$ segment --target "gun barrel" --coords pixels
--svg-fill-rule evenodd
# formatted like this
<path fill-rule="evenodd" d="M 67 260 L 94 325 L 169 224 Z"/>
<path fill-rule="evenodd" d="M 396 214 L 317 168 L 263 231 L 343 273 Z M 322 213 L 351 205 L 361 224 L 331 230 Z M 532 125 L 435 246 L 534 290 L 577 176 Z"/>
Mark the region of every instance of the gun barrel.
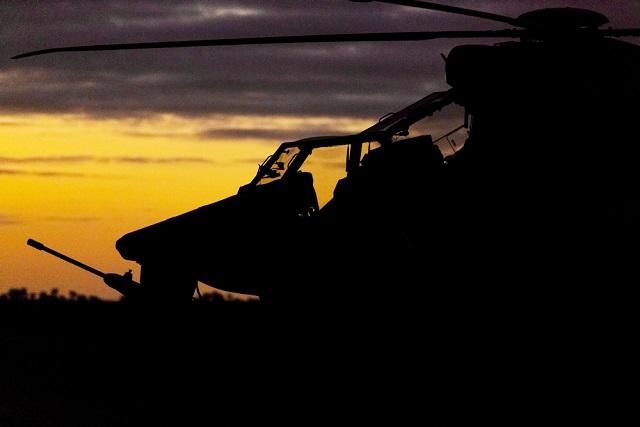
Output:
<path fill-rule="evenodd" d="M 104 279 L 105 277 L 105 273 L 67 256 L 47 247 L 43 244 L 32 239 L 28 239 L 27 244 L 28 245 L 34 248 L 48 253 L 67 262 L 72 264 L 89 272 Z"/>

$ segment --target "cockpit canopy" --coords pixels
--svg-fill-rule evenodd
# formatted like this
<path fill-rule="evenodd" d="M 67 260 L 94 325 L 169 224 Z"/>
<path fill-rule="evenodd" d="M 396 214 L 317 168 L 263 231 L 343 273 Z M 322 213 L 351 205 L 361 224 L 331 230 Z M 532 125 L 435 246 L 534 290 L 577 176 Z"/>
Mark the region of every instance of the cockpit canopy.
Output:
<path fill-rule="evenodd" d="M 259 166 L 257 174 L 249 184 L 241 188 L 241 192 L 248 188 L 266 184 L 292 175 L 299 171 L 304 162 L 315 149 L 329 147 L 348 146 L 348 153 L 346 163 L 346 170 L 348 171 L 359 164 L 363 144 L 372 143 L 383 145 L 391 143 L 394 137 L 409 135 L 408 129 L 417 122 L 429 116 L 453 103 L 454 96 L 452 91 L 434 93 L 398 112 L 384 116 L 380 121 L 373 126 L 358 134 L 345 136 L 329 136 L 313 137 L 281 144 L 279 148 Z"/>

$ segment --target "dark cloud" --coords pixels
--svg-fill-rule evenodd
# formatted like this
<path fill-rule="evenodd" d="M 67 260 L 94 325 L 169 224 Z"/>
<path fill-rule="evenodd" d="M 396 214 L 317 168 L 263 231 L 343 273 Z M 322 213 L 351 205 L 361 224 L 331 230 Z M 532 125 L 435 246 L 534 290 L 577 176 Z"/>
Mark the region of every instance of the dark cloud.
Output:
<path fill-rule="evenodd" d="M 44 177 L 48 178 L 52 177 L 59 178 L 83 178 L 96 177 L 99 175 L 92 175 L 81 173 L 70 172 L 48 171 L 30 171 L 11 169 L 4 169 L 0 168 L 0 176 L 4 175 L 19 176 L 27 176 Z"/>
<path fill-rule="evenodd" d="M 0 214 L 0 226 L 7 225 L 11 225 L 18 224 L 22 222 L 17 218 L 13 216 L 5 215 Z"/>
<path fill-rule="evenodd" d="M 122 132 L 123 135 L 130 136 L 138 138 L 185 138 L 185 132 L 154 132 L 132 131 Z"/>
<path fill-rule="evenodd" d="M 346 132 L 336 129 L 306 127 L 300 130 L 282 129 L 283 130 L 275 129 L 213 129 L 201 132 L 199 136 L 203 139 L 213 139 L 228 138 L 236 140 L 249 139 L 288 141 L 292 141 L 312 136 L 321 135 L 338 135 L 345 134 Z"/>
<path fill-rule="evenodd" d="M 216 162 L 206 158 L 180 157 L 167 157 L 163 158 L 145 157 L 141 156 L 135 157 L 120 156 L 112 157 L 84 156 L 36 156 L 32 157 L 0 157 L 0 164 L 56 164 L 87 163 L 91 162 L 100 163 L 123 163 L 146 164 L 180 164 L 192 163 L 212 164 Z"/>
<path fill-rule="evenodd" d="M 204 158 L 184 158 L 178 157 L 160 158 L 138 157 L 115 157 L 111 158 L 97 158 L 97 161 L 102 162 L 134 163 L 139 164 L 182 164 L 191 163 L 211 164 L 216 163 L 212 160 Z"/>
<path fill-rule="evenodd" d="M 444 65 L 439 54 L 447 52 L 461 41 L 361 44 L 274 46 L 63 54 L 12 61 L 7 58 L 21 52 L 62 45 L 273 35 L 461 29 L 496 29 L 504 26 L 493 22 L 376 3 L 355 3 L 344 0 L 213 0 L 209 1 L 101 0 L 53 2 L 4 0 L 0 5 L 0 112 L 80 112 L 97 116 L 128 116 L 167 112 L 185 115 L 224 113 L 265 115 L 269 114 L 376 117 L 421 97 L 430 91 L 445 88 Z M 615 26 L 640 26 L 640 6 L 633 0 L 606 2 L 599 0 L 444 1 L 440 3 L 451 3 L 514 16 L 529 10 L 544 7 L 570 6 L 590 8 L 607 14 Z"/>
<path fill-rule="evenodd" d="M 0 164 L 19 164 L 42 163 L 76 163 L 89 161 L 94 158 L 87 156 L 37 156 L 35 157 L 0 157 Z"/>
<path fill-rule="evenodd" d="M 262 158 L 254 157 L 252 158 L 238 158 L 233 160 L 232 162 L 238 164 L 254 164 L 258 165 L 262 164 L 265 160 L 265 158 Z"/>
<path fill-rule="evenodd" d="M 97 217 L 72 217 L 54 216 L 50 216 L 45 218 L 46 221 L 57 222 L 91 222 L 98 221 L 101 219 Z"/>
<path fill-rule="evenodd" d="M 41 219 L 52 222 L 79 222 L 81 223 L 98 221 L 101 219 L 97 217 L 88 217 L 54 216 L 49 216 Z M 4 215 L 0 214 L 0 226 L 7 225 L 23 224 L 25 221 L 17 217 L 8 215 Z"/>

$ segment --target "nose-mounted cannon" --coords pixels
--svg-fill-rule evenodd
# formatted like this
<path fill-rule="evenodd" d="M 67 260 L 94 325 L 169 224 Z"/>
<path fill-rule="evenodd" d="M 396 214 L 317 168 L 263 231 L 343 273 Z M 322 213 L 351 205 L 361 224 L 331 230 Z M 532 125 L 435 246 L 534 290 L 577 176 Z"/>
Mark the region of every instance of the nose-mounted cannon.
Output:
<path fill-rule="evenodd" d="M 105 273 L 81 262 L 52 249 L 39 242 L 29 238 L 26 244 L 36 249 L 50 254 L 62 260 L 102 278 L 105 284 L 117 291 L 127 298 L 137 298 L 141 291 L 141 285 L 134 281 L 130 270 L 122 275 L 114 273 Z"/>

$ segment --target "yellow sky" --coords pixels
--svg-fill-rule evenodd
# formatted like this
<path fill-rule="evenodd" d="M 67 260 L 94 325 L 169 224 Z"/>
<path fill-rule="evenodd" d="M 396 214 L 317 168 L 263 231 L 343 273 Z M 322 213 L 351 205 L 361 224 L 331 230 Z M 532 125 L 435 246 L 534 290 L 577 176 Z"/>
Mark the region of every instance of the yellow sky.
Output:
<path fill-rule="evenodd" d="M 249 182 L 256 172 L 257 164 L 276 149 L 280 141 L 245 138 L 238 140 L 203 138 L 203 134 L 210 130 L 250 130 L 292 131 L 292 135 L 299 135 L 301 130 L 313 128 L 312 136 L 325 127 L 351 133 L 369 127 L 370 121 L 342 120 L 319 118 L 226 116 L 221 115 L 193 118 L 160 115 L 144 118 L 96 119 L 80 115 L 22 115 L 0 114 L 0 293 L 14 287 L 26 287 L 34 293 L 56 287 L 65 292 L 71 290 L 112 299 L 118 295 L 101 283 L 100 279 L 25 245 L 27 238 L 33 238 L 106 272 L 123 272 L 132 267 L 137 278 L 139 270 L 136 264 L 122 260 L 114 247 L 115 240 L 127 232 L 235 194 L 239 186 Z M 315 157 L 316 190 L 322 202 L 329 199 L 336 180 L 344 171 L 335 167 L 335 160 L 344 160 L 343 151 Z"/>

